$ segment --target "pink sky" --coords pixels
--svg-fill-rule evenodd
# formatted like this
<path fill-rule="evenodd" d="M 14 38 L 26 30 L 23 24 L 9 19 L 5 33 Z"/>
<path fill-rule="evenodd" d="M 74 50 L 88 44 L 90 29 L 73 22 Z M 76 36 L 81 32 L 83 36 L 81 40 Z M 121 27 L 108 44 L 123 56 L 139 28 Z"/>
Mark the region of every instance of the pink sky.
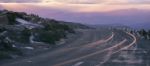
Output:
<path fill-rule="evenodd" d="M 141 9 L 148 9 L 148 10 L 150 9 L 150 5 L 146 3 L 147 4 L 143 3 L 137 4 L 133 3 L 132 5 L 132 3 L 120 2 L 114 2 L 116 3 L 109 1 L 110 3 L 105 2 L 103 3 L 102 3 L 98 4 L 100 3 L 90 4 L 81 4 L 83 3 L 79 4 L 81 3 L 75 4 L 69 3 L 67 2 L 68 3 L 64 2 L 66 3 L 62 2 L 64 3 L 60 2 L 42 3 L 0 3 L 1 5 L 2 6 L 7 9 L 12 9 L 17 10 L 19 8 L 26 8 L 24 7 L 28 6 L 32 6 L 28 8 L 31 8 L 35 6 L 38 7 L 48 8 L 52 8 L 57 9 L 70 11 L 75 12 L 102 12 L 111 11 L 123 9 L 128 9 L 132 8 Z M 25 6 L 23 5 L 27 5 Z"/>
<path fill-rule="evenodd" d="M 0 9 L 5 9 L 15 11 L 31 13 L 37 14 L 42 17 L 58 19 L 59 20 L 71 21 L 76 22 L 89 23 L 93 24 L 102 23 L 132 23 L 149 22 L 150 20 L 147 18 L 150 17 L 150 0 L 29 0 L 31 1 L 25 0 L 5 0 L 1 0 L 0 7 Z M 23 3 L 18 3 L 18 2 L 22 2 Z"/>

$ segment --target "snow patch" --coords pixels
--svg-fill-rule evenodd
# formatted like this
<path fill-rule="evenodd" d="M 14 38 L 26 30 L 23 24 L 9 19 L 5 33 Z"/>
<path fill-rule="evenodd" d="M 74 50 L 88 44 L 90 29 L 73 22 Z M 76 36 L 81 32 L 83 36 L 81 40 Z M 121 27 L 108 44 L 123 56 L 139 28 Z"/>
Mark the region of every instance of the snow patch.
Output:
<path fill-rule="evenodd" d="M 13 44 L 12 47 L 16 48 L 15 47 L 17 46 Z"/>
<path fill-rule="evenodd" d="M 1 36 L 6 34 L 7 32 L 8 31 L 3 31 L 5 32 L 0 33 Z"/>
<path fill-rule="evenodd" d="M 32 34 L 29 39 L 30 41 L 30 43 L 35 44 L 46 44 L 44 42 L 40 42 L 34 41 L 34 37 L 35 38 Z"/>
<path fill-rule="evenodd" d="M 34 37 L 32 34 L 29 39 L 30 39 L 30 43 L 35 43 L 35 42 L 34 39 L 33 41 Z"/>
<path fill-rule="evenodd" d="M 31 23 L 22 19 L 18 18 L 16 18 L 16 21 L 22 24 L 31 24 Z"/>
<path fill-rule="evenodd" d="M 27 28 L 31 29 L 35 28 L 40 27 L 42 28 L 43 26 L 35 23 L 29 22 L 20 18 L 16 18 L 16 21 L 19 22 L 19 23 Z"/>
<path fill-rule="evenodd" d="M 25 49 L 34 50 L 34 48 L 32 47 L 24 47 Z"/>

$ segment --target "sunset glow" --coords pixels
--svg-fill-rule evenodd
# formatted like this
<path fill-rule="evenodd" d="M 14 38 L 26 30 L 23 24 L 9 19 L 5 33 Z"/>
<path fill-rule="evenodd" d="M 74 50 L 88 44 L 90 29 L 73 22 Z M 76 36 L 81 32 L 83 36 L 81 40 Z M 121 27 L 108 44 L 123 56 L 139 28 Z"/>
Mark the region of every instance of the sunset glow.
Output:
<path fill-rule="evenodd" d="M 24 7 L 25 9 L 26 7 L 26 6 L 32 6 L 30 7 L 28 8 L 32 8 L 33 5 L 34 8 L 34 6 L 46 8 L 52 8 L 57 9 L 66 10 L 74 12 L 104 12 L 116 10 L 125 9 L 135 8 L 136 9 L 150 9 L 150 5 L 148 4 L 136 4 L 138 5 L 132 4 L 125 5 L 121 4 L 114 4 L 116 5 L 112 4 L 72 4 L 58 3 L 54 2 L 56 3 L 52 2 L 54 3 L 35 3 L 37 4 L 33 3 L 0 3 L 0 5 L 7 9 L 14 9 L 18 10 L 16 9 Z M 23 5 L 27 5 L 25 6 Z M 15 8 L 16 7 L 18 8 Z"/>
<path fill-rule="evenodd" d="M 149 0 L 1 0 L 0 2 L 5 3 L 16 3 L 14 2 L 21 3 L 52 3 L 53 2 L 58 3 L 62 2 L 61 3 L 76 4 L 149 4 L 150 2 Z"/>
<path fill-rule="evenodd" d="M 135 19 L 134 17 L 136 17 L 136 19 L 140 19 L 134 22 L 140 22 L 138 21 L 142 20 L 146 22 L 148 21 L 147 16 L 150 16 L 146 13 L 150 12 L 150 0 L 29 0 L 31 1 L 23 0 L 5 0 L 1 0 L 0 7 L 0 9 L 6 9 L 12 11 L 23 12 L 37 14 L 42 17 L 58 19 L 58 20 L 62 20 L 76 22 L 86 22 L 91 23 L 91 21 L 87 19 L 91 19 L 95 22 L 98 23 L 99 21 L 103 21 L 109 23 L 113 20 L 116 19 L 118 20 L 117 16 L 124 15 L 123 18 L 124 19 L 120 19 L 119 23 L 121 20 L 129 20 L 129 22 L 133 22 Z M 110 21 L 106 21 L 109 20 L 106 18 L 110 18 L 111 17 Z M 127 16 L 132 16 L 130 15 L 134 16 L 130 18 Z M 138 17 L 136 16 L 139 15 L 141 15 Z M 127 19 L 125 18 L 126 16 L 127 18 Z M 145 16 L 140 16 L 143 15 Z M 142 12 L 144 13 L 141 13 Z M 144 15 L 145 14 L 147 15 Z M 115 17 L 117 18 L 114 18 Z M 106 20 L 103 20 L 104 19 Z"/>

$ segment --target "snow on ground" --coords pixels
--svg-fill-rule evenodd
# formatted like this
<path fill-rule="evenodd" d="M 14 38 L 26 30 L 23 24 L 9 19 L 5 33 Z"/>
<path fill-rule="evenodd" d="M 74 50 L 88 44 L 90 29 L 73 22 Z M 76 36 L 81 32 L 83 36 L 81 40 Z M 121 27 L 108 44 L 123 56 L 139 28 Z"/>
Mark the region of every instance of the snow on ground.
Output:
<path fill-rule="evenodd" d="M 38 27 L 44 27 L 41 25 L 29 22 L 20 18 L 16 18 L 16 21 L 19 22 L 19 23 L 27 28 L 32 29 Z"/>
<path fill-rule="evenodd" d="M 44 44 L 44 42 L 40 42 L 34 41 L 34 38 L 36 38 L 32 35 L 29 37 L 30 43 L 35 44 Z"/>
<path fill-rule="evenodd" d="M 24 47 L 25 49 L 34 50 L 34 48 L 32 47 Z"/>
<path fill-rule="evenodd" d="M 33 24 L 29 22 L 19 18 L 17 18 L 16 21 L 22 24 Z"/>

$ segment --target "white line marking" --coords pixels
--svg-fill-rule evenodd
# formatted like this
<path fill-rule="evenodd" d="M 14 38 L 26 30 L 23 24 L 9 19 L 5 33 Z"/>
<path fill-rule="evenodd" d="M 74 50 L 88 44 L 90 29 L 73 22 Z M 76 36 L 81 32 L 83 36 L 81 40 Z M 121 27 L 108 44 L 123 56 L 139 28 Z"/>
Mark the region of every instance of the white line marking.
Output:
<path fill-rule="evenodd" d="M 73 65 L 71 66 L 79 66 L 85 62 L 79 62 Z"/>

